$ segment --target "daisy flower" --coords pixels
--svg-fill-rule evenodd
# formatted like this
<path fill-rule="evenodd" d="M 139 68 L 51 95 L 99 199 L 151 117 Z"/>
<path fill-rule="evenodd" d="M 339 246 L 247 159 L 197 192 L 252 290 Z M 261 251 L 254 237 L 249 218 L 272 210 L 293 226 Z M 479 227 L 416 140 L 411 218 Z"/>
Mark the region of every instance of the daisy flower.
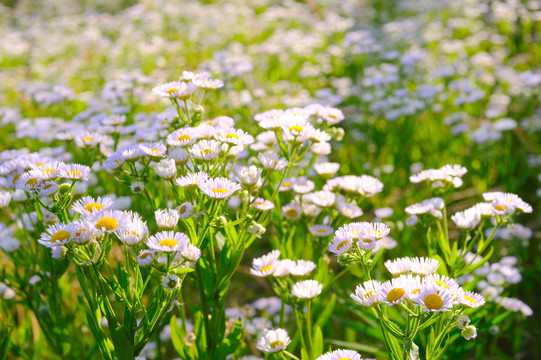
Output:
<path fill-rule="evenodd" d="M 518 209 L 526 213 L 531 213 L 533 210 L 531 206 L 525 202 L 517 195 L 512 193 L 496 192 L 488 192 L 483 194 L 484 201 L 489 201 L 493 202 L 499 200 L 504 203 L 506 203 L 510 206 Z"/>
<path fill-rule="evenodd" d="M 58 190 L 59 186 L 55 181 L 47 181 L 43 182 L 35 188 L 35 189 L 40 196 L 51 196 L 55 194 Z"/>
<path fill-rule="evenodd" d="M 188 261 L 194 263 L 200 258 L 201 254 L 201 250 L 197 247 L 195 245 L 189 244 L 188 244 L 184 250 L 182 250 L 181 254 L 182 258 L 183 258 Z"/>
<path fill-rule="evenodd" d="M 350 296 L 354 301 L 360 305 L 365 306 L 373 306 L 378 304 L 381 300 L 379 293 L 382 283 L 376 280 L 369 280 L 357 286 L 355 290 L 355 293 Z"/>
<path fill-rule="evenodd" d="M 84 220 L 89 226 L 90 228 L 102 233 L 116 233 L 120 232 L 125 229 L 126 225 L 130 222 L 127 216 L 124 212 L 117 210 L 106 209 L 98 212 L 94 212 L 86 217 Z"/>
<path fill-rule="evenodd" d="M 76 229 L 71 241 L 76 244 L 83 245 L 89 243 L 93 238 L 96 232 L 96 231 L 89 227 L 84 221 L 78 220 L 73 222 Z"/>
<path fill-rule="evenodd" d="M 253 259 L 252 263 L 252 267 L 249 274 L 260 277 L 265 277 L 273 274 L 275 270 L 275 264 L 281 254 L 279 250 L 274 250 L 269 253 L 259 258 Z"/>
<path fill-rule="evenodd" d="M 212 178 L 198 184 L 200 189 L 208 196 L 215 199 L 224 199 L 231 196 L 235 192 L 241 189 L 241 186 L 237 183 L 233 182 L 226 178 L 221 177 L 217 178 Z"/>
<path fill-rule="evenodd" d="M 280 158 L 277 154 L 267 152 L 265 153 L 261 153 L 258 157 L 263 167 L 267 170 L 279 171 L 283 169 L 288 165 L 288 161 L 284 158 Z"/>
<path fill-rule="evenodd" d="M 287 276 L 291 274 L 291 272 L 296 265 L 296 264 L 293 260 L 287 259 L 282 259 L 284 260 L 279 260 L 275 261 L 273 265 L 274 271 L 272 272 L 272 276 L 275 277 L 283 277 Z"/>
<path fill-rule="evenodd" d="M 318 296 L 322 291 L 322 284 L 321 284 L 315 280 L 306 280 L 295 283 L 292 288 L 291 295 L 301 300 L 310 300 Z"/>
<path fill-rule="evenodd" d="M 41 172 L 38 170 L 32 170 L 22 174 L 16 181 L 15 184 L 16 188 L 22 190 L 29 192 L 35 189 L 41 182 Z"/>
<path fill-rule="evenodd" d="M 268 353 L 273 353 L 281 351 L 286 349 L 291 342 L 290 338 L 285 330 L 280 328 L 275 330 L 271 330 L 265 329 L 262 333 L 258 338 L 256 342 L 256 346 L 260 351 Z"/>
<path fill-rule="evenodd" d="M 125 160 L 121 154 L 117 154 L 115 153 L 107 158 L 103 164 L 102 167 L 106 170 L 111 171 L 118 170 L 123 164 Z"/>
<path fill-rule="evenodd" d="M 38 241 L 40 244 L 50 248 L 65 245 L 71 241 L 75 234 L 76 228 L 73 223 L 64 224 L 62 223 L 58 223 L 50 226 L 41 235 Z"/>
<path fill-rule="evenodd" d="M 11 193 L 2 191 L 1 193 L 0 191 L 0 209 L 8 206 L 10 202 L 12 197 Z"/>
<path fill-rule="evenodd" d="M 251 204 L 251 206 L 259 210 L 264 211 L 270 210 L 274 208 L 275 206 L 273 202 L 260 198 L 256 198 Z"/>
<path fill-rule="evenodd" d="M 362 360 L 361 355 L 357 352 L 353 350 L 346 350 L 338 349 L 340 350 L 335 350 L 324 354 L 317 358 L 316 360 Z"/>
<path fill-rule="evenodd" d="M 185 202 L 176 208 L 176 209 L 179 215 L 179 218 L 182 219 L 187 219 L 192 213 L 192 208 L 193 208 L 192 204 L 188 202 Z"/>
<path fill-rule="evenodd" d="M 303 176 L 301 177 L 296 178 L 292 185 L 292 187 L 293 191 L 299 194 L 305 194 L 311 192 L 315 187 L 315 183 L 307 178 Z"/>
<path fill-rule="evenodd" d="M 180 216 L 179 212 L 175 209 L 159 209 L 155 211 L 155 217 L 157 225 L 161 229 L 167 229 L 171 230 L 171 229 L 175 228 L 179 220 Z"/>
<path fill-rule="evenodd" d="M 60 173 L 65 169 L 66 165 L 65 163 L 58 161 L 47 162 L 47 163 L 39 165 L 32 167 L 40 173 L 40 180 L 44 181 L 49 180 L 54 180 L 59 177 Z"/>
<path fill-rule="evenodd" d="M 411 266 L 410 271 L 414 274 L 418 275 L 423 276 L 429 275 L 435 273 L 440 265 L 438 260 L 429 258 L 421 257 L 411 258 Z"/>
<path fill-rule="evenodd" d="M 208 178 L 209 180 L 209 175 L 205 172 L 201 171 L 196 173 L 183 176 L 179 178 L 175 179 L 175 184 L 184 188 L 192 188 L 196 187 L 200 184 L 204 183 Z"/>
<path fill-rule="evenodd" d="M 166 141 L 168 145 L 175 146 L 186 147 L 191 145 L 195 143 L 198 139 L 196 131 L 192 128 L 182 128 L 175 131 L 168 135 Z"/>
<path fill-rule="evenodd" d="M 74 140 L 76 145 L 81 148 L 88 148 L 95 147 L 100 144 L 100 143 L 106 139 L 105 136 L 97 132 L 87 132 L 80 135 L 77 135 Z"/>
<path fill-rule="evenodd" d="M 182 252 L 187 246 L 189 242 L 188 237 L 184 233 L 169 231 L 163 231 L 151 236 L 147 239 L 146 243 L 149 248 L 157 252 Z"/>
<path fill-rule="evenodd" d="M 317 173 L 322 176 L 326 178 L 329 178 L 335 175 L 338 171 L 340 167 L 340 164 L 338 163 L 324 162 L 326 163 L 318 163 L 314 164 L 314 168 Z"/>
<path fill-rule="evenodd" d="M 318 192 L 311 193 L 310 199 L 312 203 L 316 204 L 316 205 L 324 208 L 326 207 L 330 207 L 334 205 L 336 201 L 336 196 L 334 193 L 327 191 L 316 191 Z"/>
<path fill-rule="evenodd" d="M 259 168 L 253 165 L 249 166 L 244 166 L 237 170 L 238 178 L 239 178 L 241 183 L 248 186 L 252 186 L 257 185 L 261 177 L 262 169 Z"/>
<path fill-rule="evenodd" d="M 503 199 L 496 199 L 491 203 L 492 207 L 492 210 L 495 215 L 503 216 L 512 213 L 515 209 L 512 205 Z"/>
<path fill-rule="evenodd" d="M 154 168 L 156 175 L 157 175 L 161 178 L 166 179 L 173 179 L 177 174 L 177 170 L 175 161 L 172 159 L 162 159 Z"/>
<path fill-rule="evenodd" d="M 451 216 L 451 220 L 455 223 L 458 228 L 471 230 L 477 226 L 481 220 L 481 216 L 480 212 L 475 209 L 471 208 L 461 212 L 458 212 Z"/>
<path fill-rule="evenodd" d="M 443 289 L 434 283 L 428 284 L 423 284 L 418 295 L 416 297 L 416 303 L 420 306 L 424 307 L 423 312 L 446 312 L 452 307 L 453 303 L 451 292 L 447 289 Z"/>
<path fill-rule="evenodd" d="M 77 164 L 69 164 L 62 168 L 60 173 L 60 177 L 68 179 L 73 181 L 88 180 L 89 175 L 91 170 L 88 166 Z"/>
<path fill-rule="evenodd" d="M 371 223 L 369 233 L 377 240 L 379 240 L 385 237 L 390 234 L 390 229 L 386 224 L 382 223 Z"/>
<path fill-rule="evenodd" d="M 337 231 L 333 239 L 329 245 L 328 244 L 329 251 L 337 255 L 340 255 L 346 252 L 350 249 L 353 244 L 353 240 L 344 232 L 339 232 Z"/>
<path fill-rule="evenodd" d="M 138 261 L 139 266 L 144 267 L 151 265 L 155 258 L 155 254 L 153 251 L 149 250 L 141 250 L 138 256 L 137 257 L 137 263 Z"/>
<path fill-rule="evenodd" d="M 437 198 L 432 198 L 424 200 L 420 203 L 408 206 L 405 210 L 407 214 L 414 215 L 419 215 L 428 213 L 433 216 L 442 219 L 442 213 L 441 211 L 445 205 L 443 198 L 435 197 Z"/>
<path fill-rule="evenodd" d="M 224 85 L 223 81 L 216 79 L 211 78 L 206 74 L 197 74 L 193 79 L 192 81 L 194 85 L 206 91 L 210 91 L 223 87 Z"/>
<path fill-rule="evenodd" d="M 477 293 L 469 291 L 466 291 L 463 296 L 462 296 L 458 299 L 460 303 L 461 304 L 465 306 L 465 307 L 474 308 L 481 306 L 485 304 L 485 300 L 483 296 Z"/>
<path fill-rule="evenodd" d="M 213 136 L 217 140 L 230 145 L 248 145 L 254 143 L 254 138 L 242 130 L 229 127 L 221 127 L 216 130 Z"/>
<path fill-rule="evenodd" d="M 202 161 L 211 161 L 215 159 L 219 155 L 221 151 L 221 143 L 217 141 L 213 140 L 201 140 L 189 149 L 190 154 L 195 158 Z"/>
<path fill-rule="evenodd" d="M 330 235 L 331 235 L 334 230 L 333 228 L 327 225 L 314 225 L 310 227 L 310 231 L 314 236 L 319 237 L 326 237 Z"/>
<path fill-rule="evenodd" d="M 162 286 L 167 290 L 172 291 L 176 289 L 180 286 L 180 279 L 177 275 L 173 274 L 168 274 L 166 275 L 165 275 L 162 281 Z"/>
<path fill-rule="evenodd" d="M 130 246 L 138 245 L 147 238 L 149 233 L 148 228 L 146 223 L 138 213 L 129 211 L 127 214 L 128 221 L 125 227 L 120 231 L 116 234 L 121 242 Z"/>
<path fill-rule="evenodd" d="M 387 305 L 395 305 L 400 303 L 406 299 L 408 292 L 411 287 L 410 281 L 411 277 L 405 276 L 404 275 L 399 277 L 391 279 L 391 280 L 384 282 L 379 290 L 379 294 L 381 301 Z"/>
<path fill-rule="evenodd" d="M 167 149 L 165 145 L 161 143 L 144 143 L 139 145 L 142 152 L 148 156 L 152 158 L 159 158 L 165 156 Z"/>
<path fill-rule="evenodd" d="M 295 220 L 301 217 L 302 211 L 300 206 L 294 203 L 291 203 L 286 205 L 281 208 L 282 214 L 287 218 L 291 220 Z"/>
<path fill-rule="evenodd" d="M 190 83 L 177 81 L 173 81 L 159 86 L 152 89 L 154 93 L 161 97 L 169 98 L 171 99 L 178 98 L 182 100 L 187 100 L 192 94 L 196 88 L 194 84 Z"/>
<path fill-rule="evenodd" d="M 93 213 L 108 209 L 113 208 L 113 200 L 107 196 L 103 198 L 99 196 L 96 198 L 89 196 L 85 196 L 74 203 L 70 208 L 75 212 L 85 216 Z"/>
<path fill-rule="evenodd" d="M 412 263 L 410 258 L 408 257 L 403 257 L 405 258 L 400 258 L 392 260 L 387 260 L 384 264 L 388 271 L 394 276 L 398 276 L 403 275 L 409 273 Z"/>
<path fill-rule="evenodd" d="M 290 273 L 295 276 L 305 276 L 309 274 L 316 268 L 316 264 L 313 262 L 309 260 L 297 260 L 297 261 L 291 269 Z"/>

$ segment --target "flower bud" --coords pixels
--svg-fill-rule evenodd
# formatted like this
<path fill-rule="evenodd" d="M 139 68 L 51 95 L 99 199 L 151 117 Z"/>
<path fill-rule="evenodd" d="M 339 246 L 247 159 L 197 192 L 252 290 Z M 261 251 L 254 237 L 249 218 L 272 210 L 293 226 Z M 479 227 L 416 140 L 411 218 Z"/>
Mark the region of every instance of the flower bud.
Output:
<path fill-rule="evenodd" d="M 467 340 L 475 339 L 477 335 L 477 331 L 475 326 L 472 325 L 468 325 L 462 330 L 461 335 Z"/>
<path fill-rule="evenodd" d="M 456 319 L 456 323 L 458 328 L 460 329 L 464 329 L 468 324 L 469 326 L 470 321 L 469 317 L 465 315 L 459 315 Z"/>

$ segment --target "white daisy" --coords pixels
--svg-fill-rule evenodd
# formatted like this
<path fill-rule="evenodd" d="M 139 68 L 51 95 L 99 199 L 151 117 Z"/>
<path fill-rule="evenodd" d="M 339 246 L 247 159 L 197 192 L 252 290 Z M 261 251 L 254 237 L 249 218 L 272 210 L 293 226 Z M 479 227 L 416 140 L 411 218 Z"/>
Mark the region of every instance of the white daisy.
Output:
<path fill-rule="evenodd" d="M 175 184 L 184 188 L 192 188 L 196 187 L 200 184 L 204 183 L 209 177 L 209 175 L 205 172 L 201 171 L 196 173 L 183 176 L 179 178 L 175 179 Z"/>
<path fill-rule="evenodd" d="M 270 170 L 279 171 L 283 169 L 288 165 L 288 161 L 284 158 L 280 158 L 277 154 L 267 152 L 265 153 L 261 153 L 258 157 L 261 162 L 262 165 L 265 169 Z"/>
<path fill-rule="evenodd" d="M 189 98 L 195 90 L 196 88 L 194 84 L 185 82 L 174 81 L 159 86 L 152 89 L 154 93 L 161 97 L 169 98 L 173 99 L 174 98 L 178 98 L 182 100 L 185 100 Z"/>
<path fill-rule="evenodd" d="M 291 341 L 286 331 L 282 329 L 270 330 L 265 329 L 262 333 L 258 338 L 256 342 L 256 346 L 260 351 L 268 353 L 273 353 L 285 350 Z"/>
<path fill-rule="evenodd" d="M 355 293 L 350 296 L 354 301 L 360 305 L 365 306 L 373 306 L 379 304 L 381 300 L 379 293 L 382 283 L 376 280 L 369 280 L 357 286 L 355 290 Z"/>
<path fill-rule="evenodd" d="M 103 198 L 99 196 L 96 198 L 89 196 L 85 196 L 74 203 L 71 207 L 72 210 L 82 215 L 87 215 L 104 210 L 114 208 L 112 199 L 108 197 Z"/>
<path fill-rule="evenodd" d="M 406 299 L 407 295 L 410 290 L 411 286 L 411 282 L 410 281 L 411 277 L 402 275 L 402 276 L 394 278 L 390 280 L 383 283 L 379 291 L 379 295 L 382 302 L 388 305 L 395 305 L 400 303 Z"/>
<path fill-rule="evenodd" d="M 226 178 L 221 177 L 217 178 L 211 178 L 203 182 L 198 184 L 200 189 L 208 196 L 212 198 L 219 199 L 224 199 L 231 196 L 235 192 L 241 189 L 241 186 L 237 183 L 233 182 Z"/>
<path fill-rule="evenodd" d="M 434 283 L 428 284 L 422 284 L 420 292 L 416 297 L 416 303 L 420 306 L 424 307 L 423 312 L 443 312 L 448 311 L 453 306 L 453 301 L 451 293 L 448 289 L 443 289 Z"/>
<path fill-rule="evenodd" d="M 392 260 L 387 260 L 384 264 L 388 271 L 394 276 L 398 276 L 403 275 L 409 273 L 411 266 L 411 259 L 408 257 L 403 257 L 405 258 L 400 258 Z"/>
<path fill-rule="evenodd" d="M 122 232 L 125 228 L 129 221 L 127 214 L 121 211 L 117 210 L 106 209 L 98 212 L 94 212 L 87 216 L 84 220 L 88 227 L 93 230 L 96 230 L 101 233 L 117 233 Z"/>
<path fill-rule="evenodd" d="M 130 246 L 138 245 L 147 238 L 149 233 L 148 228 L 146 223 L 138 213 L 129 211 L 127 214 L 128 221 L 126 225 L 122 230 L 117 233 L 117 235 L 120 241 Z"/>
<path fill-rule="evenodd" d="M 142 152 L 148 156 L 152 158 L 159 158 L 165 156 L 167 149 L 165 145 L 164 144 L 155 142 L 156 143 L 144 143 L 139 145 Z"/>
<path fill-rule="evenodd" d="M 12 196 L 10 192 L 8 192 L 0 191 L 0 209 L 5 208 L 8 206 L 12 198 Z"/>
<path fill-rule="evenodd" d="M 256 198 L 250 205 L 257 209 L 263 211 L 272 210 L 275 206 L 273 202 L 260 198 Z"/>
<path fill-rule="evenodd" d="M 418 275 L 423 276 L 429 275 L 435 273 L 440 265 L 438 260 L 429 258 L 421 257 L 411 258 L 411 266 L 410 271 L 414 274 Z"/>
<path fill-rule="evenodd" d="M 71 241 L 75 234 L 76 228 L 73 223 L 64 224 L 62 223 L 58 223 L 50 226 L 41 235 L 38 241 L 40 244 L 50 248 L 65 245 Z"/>
<path fill-rule="evenodd" d="M 187 219 L 192 213 L 192 208 L 193 208 L 192 204 L 188 202 L 185 202 L 176 208 L 176 209 L 179 215 L 180 219 Z"/>
<path fill-rule="evenodd" d="M 349 250 L 353 244 L 353 240 L 343 231 L 337 231 L 332 241 L 328 244 L 329 251 L 337 255 L 341 255 Z"/>
<path fill-rule="evenodd" d="M 162 281 L 162 286 L 167 290 L 172 291 L 177 289 L 180 285 L 180 279 L 177 275 L 173 274 L 168 274 L 166 275 L 165 275 Z"/>
<path fill-rule="evenodd" d="M 301 300 L 310 300 L 318 296 L 322 291 L 322 284 L 321 284 L 315 280 L 306 280 L 295 283 L 292 288 L 291 295 Z"/>
<path fill-rule="evenodd" d="M 338 349 L 324 354 L 317 358 L 316 360 L 362 360 L 361 355 L 357 352 L 353 350 Z"/>
<path fill-rule="evenodd" d="M 309 260 L 297 260 L 297 261 L 291 269 L 290 272 L 293 276 L 305 276 L 309 274 L 316 268 L 316 264 L 313 262 Z"/>
<path fill-rule="evenodd" d="M 157 252 L 182 252 L 187 246 L 189 242 L 188 237 L 184 233 L 169 231 L 163 231 L 151 236 L 147 239 L 146 243 L 149 248 Z"/>
<path fill-rule="evenodd" d="M 175 209 L 159 209 L 155 211 L 155 218 L 157 224 L 160 229 L 166 229 L 170 230 L 176 227 L 179 220 L 180 216 L 179 212 Z"/>
<path fill-rule="evenodd" d="M 193 128 L 183 128 L 176 130 L 169 135 L 168 135 L 166 141 L 168 145 L 175 146 L 185 147 L 189 146 L 193 144 L 198 140 L 197 133 Z"/>
<path fill-rule="evenodd" d="M 198 247 L 194 246 L 196 245 L 188 244 L 184 250 L 182 250 L 181 255 L 184 259 L 190 262 L 197 262 L 201 255 L 201 251 Z"/>
<path fill-rule="evenodd" d="M 73 181 L 88 180 L 91 169 L 87 166 L 78 164 L 68 164 L 62 168 L 60 172 L 60 177 L 68 179 Z"/>
<path fill-rule="evenodd" d="M 215 140 L 201 140 L 190 148 L 189 149 L 190 154 L 195 158 L 199 160 L 208 162 L 214 160 L 220 153 L 222 148 L 221 143 Z"/>
<path fill-rule="evenodd" d="M 329 178 L 335 175 L 338 171 L 340 167 L 340 163 L 323 162 L 325 163 L 318 163 L 314 164 L 314 168 L 317 173 L 322 176 L 326 178 Z"/>
<path fill-rule="evenodd" d="M 475 308 L 481 306 L 485 304 L 485 300 L 482 295 L 479 294 L 474 292 L 468 291 L 466 291 L 463 296 L 462 296 L 458 299 L 460 303 L 461 304 L 467 307 L 471 308 Z"/>
<path fill-rule="evenodd" d="M 285 205 L 281 208 L 282 214 L 286 217 L 291 220 L 295 220 L 301 217 L 302 212 L 301 208 L 298 204 L 292 203 Z"/>
<path fill-rule="evenodd" d="M 215 139 L 224 143 L 232 145 L 248 145 L 254 143 L 254 138 L 250 135 L 240 129 L 235 129 L 231 127 L 221 127 L 215 130 L 214 137 Z"/>
<path fill-rule="evenodd" d="M 280 255 L 281 254 L 279 250 L 274 250 L 269 253 L 259 258 L 253 259 L 252 263 L 252 267 L 249 274 L 260 277 L 265 277 L 273 274 L 275 270 L 275 263 Z"/>
<path fill-rule="evenodd" d="M 327 225 L 312 225 L 309 230 L 312 234 L 317 237 L 326 237 L 332 234 L 334 230 L 333 228 Z"/>
<path fill-rule="evenodd" d="M 151 265 L 155 258 L 155 254 L 153 251 L 149 250 L 141 250 L 138 256 L 137 257 L 137 261 L 139 265 L 139 266 L 144 267 Z"/>

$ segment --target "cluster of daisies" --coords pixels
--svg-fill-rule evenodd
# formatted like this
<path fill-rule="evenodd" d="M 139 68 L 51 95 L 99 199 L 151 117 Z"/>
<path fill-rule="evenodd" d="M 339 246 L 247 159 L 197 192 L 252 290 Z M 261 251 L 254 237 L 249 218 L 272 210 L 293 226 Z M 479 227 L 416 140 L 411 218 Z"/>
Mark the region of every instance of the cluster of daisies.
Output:
<path fill-rule="evenodd" d="M 199 248 L 191 244 L 187 236 L 183 233 L 174 231 L 180 217 L 180 211 L 176 209 L 157 210 L 155 214 L 156 222 L 161 231 L 150 236 L 147 224 L 137 212 L 116 210 L 112 199 L 108 198 L 86 196 L 73 203 L 71 210 L 75 213 L 74 220 L 64 223 L 60 222 L 52 224 L 43 232 L 38 240 L 39 243 L 51 249 L 53 257 L 57 258 L 64 255 L 67 250 L 73 250 L 79 246 L 93 245 L 97 248 L 102 249 L 105 236 L 117 238 L 122 244 L 140 250 L 137 260 L 138 264 L 143 267 L 150 266 L 159 254 L 164 255 L 157 260 L 167 266 L 166 271 L 182 266 L 188 266 L 199 259 L 201 252 Z M 178 277 L 173 274 L 167 274 L 162 285 L 171 290 L 178 286 Z M 89 251 L 84 259 L 88 261 L 97 261 L 89 257 Z"/>
<path fill-rule="evenodd" d="M 460 165 L 446 165 L 439 169 L 431 169 L 423 170 L 411 176 L 410 177 L 410 182 L 415 183 L 425 182 L 426 181 L 431 182 L 433 187 L 441 187 L 450 184 L 456 188 L 460 187 L 463 183 L 462 176 L 467 173 L 467 169 Z"/>
<path fill-rule="evenodd" d="M 457 281 L 444 275 L 436 274 L 439 264 L 438 260 L 429 258 L 413 258 L 406 257 L 386 261 L 385 266 L 394 278 L 383 283 L 377 280 L 369 280 L 357 286 L 355 293 L 351 295 L 352 299 L 361 306 L 375 306 L 379 304 L 390 306 L 397 305 L 407 301 L 422 308 L 424 312 L 446 312 L 459 305 L 469 308 L 475 308 L 483 305 L 485 301 L 482 295 L 469 291 L 464 291 Z"/>
<path fill-rule="evenodd" d="M 290 259 L 279 259 L 281 252 L 278 250 L 274 250 L 269 253 L 258 258 L 253 259 L 250 271 L 251 274 L 258 277 L 271 277 L 281 279 L 288 279 L 293 284 L 291 287 L 291 296 L 299 300 L 310 300 L 318 296 L 322 291 L 322 284 L 315 280 L 302 280 L 293 283 L 292 277 L 298 279 L 308 276 L 316 267 L 315 263 L 309 260 L 299 260 L 295 261 Z"/>
<path fill-rule="evenodd" d="M 367 222 L 354 222 L 341 226 L 335 233 L 333 238 L 328 246 L 329 251 L 336 255 L 341 255 L 349 252 L 358 255 L 362 255 L 367 252 L 377 249 L 378 243 L 389 235 L 390 229 L 386 224 L 377 222 L 373 223 Z"/>

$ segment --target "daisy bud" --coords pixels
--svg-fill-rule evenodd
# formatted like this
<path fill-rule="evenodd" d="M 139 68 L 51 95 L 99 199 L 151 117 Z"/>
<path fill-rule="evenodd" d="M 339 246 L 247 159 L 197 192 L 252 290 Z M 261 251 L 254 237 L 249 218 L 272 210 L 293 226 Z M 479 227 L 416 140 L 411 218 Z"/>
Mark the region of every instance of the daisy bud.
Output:
<path fill-rule="evenodd" d="M 171 274 L 169 274 L 164 277 L 162 284 L 164 288 L 171 291 L 177 289 L 180 285 L 180 279 L 177 275 Z"/>
<path fill-rule="evenodd" d="M 259 237 L 265 233 L 266 231 L 266 230 L 261 224 L 257 223 L 255 224 L 253 224 L 248 227 L 248 232 L 255 235 Z"/>
<path fill-rule="evenodd" d="M 201 105 L 197 105 L 192 108 L 192 111 L 197 114 L 201 114 L 204 113 L 204 107 Z"/>
<path fill-rule="evenodd" d="M 475 339 L 477 335 L 477 331 L 475 326 L 472 325 L 468 325 L 462 330 L 461 335 L 467 340 Z"/>
<path fill-rule="evenodd" d="M 406 221 L 407 226 L 413 226 L 417 223 L 418 219 L 419 218 L 415 215 L 413 215 L 409 217 Z"/>
<path fill-rule="evenodd" d="M 338 263 L 343 266 L 345 266 L 357 263 L 359 260 L 359 259 L 356 255 L 348 253 L 343 253 L 338 256 Z"/>
<path fill-rule="evenodd" d="M 67 183 L 64 183 L 59 186 L 57 191 L 60 196 L 63 196 L 67 194 L 71 186 L 71 185 Z"/>
<path fill-rule="evenodd" d="M 63 246 L 54 246 L 56 247 L 51 247 L 51 254 L 54 259 L 60 259 L 64 257 L 67 251 L 65 247 Z"/>
<path fill-rule="evenodd" d="M 464 329 L 465 327 L 469 325 L 470 321 L 469 317 L 465 315 L 461 315 L 457 317 L 456 322 L 458 328 L 460 329 Z"/>
<path fill-rule="evenodd" d="M 144 185 L 143 183 L 138 181 L 139 182 L 135 182 L 130 185 L 130 188 L 133 193 L 138 194 L 142 193 L 144 189 Z"/>
<path fill-rule="evenodd" d="M 226 220 L 225 216 L 221 215 L 222 216 L 218 216 L 215 220 L 215 225 L 218 227 L 222 228 L 226 226 L 227 224 L 227 218 Z"/>

